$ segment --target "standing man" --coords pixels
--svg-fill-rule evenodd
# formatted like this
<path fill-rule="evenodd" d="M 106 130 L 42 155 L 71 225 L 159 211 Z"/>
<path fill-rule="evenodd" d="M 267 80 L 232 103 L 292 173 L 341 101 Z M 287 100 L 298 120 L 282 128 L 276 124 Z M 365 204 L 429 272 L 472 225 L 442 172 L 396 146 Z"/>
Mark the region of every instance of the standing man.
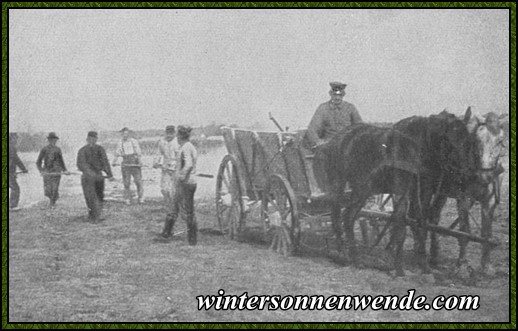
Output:
<path fill-rule="evenodd" d="M 188 242 L 191 246 L 197 244 L 197 225 L 194 207 L 194 196 L 197 186 L 195 177 L 197 158 L 197 152 L 195 148 L 189 140 L 192 128 L 189 127 L 179 126 L 177 135 L 179 147 L 179 151 L 177 161 L 178 170 L 177 171 L 177 181 L 176 190 L 172 206 L 172 211 L 167 215 L 163 231 L 161 235 L 164 239 L 168 239 L 172 237 L 172 231 L 180 210 L 187 224 L 188 236 Z"/>
<path fill-rule="evenodd" d="M 115 157 L 113 161 L 113 166 L 117 166 L 118 157 L 122 157 L 121 169 L 124 188 L 124 198 L 127 205 L 131 205 L 131 192 L 130 188 L 131 182 L 131 177 L 133 177 L 137 190 L 139 203 L 144 203 L 143 193 L 144 194 L 141 169 L 142 165 L 141 160 L 141 150 L 138 141 L 135 139 L 130 137 L 130 130 L 125 126 L 121 131 L 122 137 L 117 146 L 115 153 Z"/>
<path fill-rule="evenodd" d="M 104 171 L 109 179 L 111 180 L 113 177 L 108 159 L 105 151 L 103 147 L 97 144 L 98 133 L 94 131 L 90 131 L 87 136 L 87 145 L 81 148 L 78 153 L 77 160 L 77 167 L 82 172 L 81 183 L 86 203 L 89 210 L 89 219 L 92 221 L 97 222 L 101 220 L 102 205 L 104 198 L 104 177 L 102 173 Z"/>
<path fill-rule="evenodd" d="M 338 82 L 330 82 L 331 89 L 329 92 L 331 99 L 318 107 L 308 127 L 307 136 L 311 147 L 318 146 L 330 140 L 334 135 L 348 126 L 362 122 L 362 120 L 357 109 L 353 104 L 343 101 L 345 94 L 345 90 L 346 84 Z"/>
<path fill-rule="evenodd" d="M 43 179 L 44 189 L 44 193 L 49 199 L 49 207 L 53 208 L 59 197 L 59 187 L 62 173 L 69 174 L 66 168 L 62 154 L 62 150 L 56 145 L 59 138 L 54 132 L 50 132 L 47 137 L 48 145 L 42 148 L 36 162 L 37 167 Z"/>
<path fill-rule="evenodd" d="M 9 187 L 11 191 L 9 202 L 9 206 L 10 210 L 19 210 L 18 205 L 20 197 L 20 188 L 17 180 L 16 167 L 20 168 L 23 173 L 28 173 L 28 171 L 19 157 L 17 153 L 16 147 L 18 140 L 18 135 L 15 133 L 9 133 Z"/>
<path fill-rule="evenodd" d="M 172 125 L 168 125 L 165 130 L 165 137 L 158 142 L 158 150 L 155 158 L 153 168 L 162 168 L 161 181 L 161 191 L 164 197 L 165 206 L 171 207 L 175 192 L 176 168 L 176 161 L 179 150 L 178 142 L 175 136 L 175 127 Z"/>

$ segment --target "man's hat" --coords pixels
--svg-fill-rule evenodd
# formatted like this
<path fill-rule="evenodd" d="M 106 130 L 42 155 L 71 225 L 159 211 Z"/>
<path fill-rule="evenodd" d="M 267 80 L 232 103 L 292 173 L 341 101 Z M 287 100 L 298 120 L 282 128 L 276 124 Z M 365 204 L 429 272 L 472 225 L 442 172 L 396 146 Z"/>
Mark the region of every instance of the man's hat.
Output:
<path fill-rule="evenodd" d="M 192 128 L 188 126 L 178 126 L 178 136 L 181 138 L 189 138 L 192 130 Z"/>
<path fill-rule="evenodd" d="M 347 85 L 343 83 L 334 81 L 336 82 L 331 82 L 329 83 L 331 87 L 330 93 L 333 94 L 341 95 L 345 95 L 345 91 L 344 91 Z"/>
<path fill-rule="evenodd" d="M 129 131 L 130 131 L 128 127 L 125 127 L 121 129 L 120 132 Z"/>
<path fill-rule="evenodd" d="M 56 134 L 55 132 L 50 132 L 47 137 L 47 139 L 59 139 L 59 138 Z"/>
<path fill-rule="evenodd" d="M 165 132 L 168 133 L 174 133 L 175 131 L 175 126 L 173 125 L 170 125 L 166 126 Z"/>
<path fill-rule="evenodd" d="M 87 138 L 88 137 L 92 137 L 96 138 L 98 137 L 98 133 L 95 131 L 92 131 L 88 132 Z"/>

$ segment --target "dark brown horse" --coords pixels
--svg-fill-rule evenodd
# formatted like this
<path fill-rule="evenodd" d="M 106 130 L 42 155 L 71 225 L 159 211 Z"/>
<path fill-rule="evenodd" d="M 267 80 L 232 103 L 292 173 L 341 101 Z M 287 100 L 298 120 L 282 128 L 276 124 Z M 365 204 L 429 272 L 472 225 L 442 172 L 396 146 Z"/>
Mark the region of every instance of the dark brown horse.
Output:
<path fill-rule="evenodd" d="M 412 218 L 419 219 L 420 223 L 413 227 L 414 232 L 416 253 L 425 272 L 429 271 L 429 262 L 433 265 L 438 265 L 439 247 L 438 236 L 435 232 L 431 232 L 430 262 L 428 260 L 426 250 L 426 241 L 428 233 L 426 229 L 426 223 L 437 225 L 440 219 L 440 215 L 448 197 L 456 197 L 460 204 L 465 203 L 465 197 L 468 192 L 478 180 L 478 162 L 477 141 L 475 136 L 468 131 L 467 124 L 471 115 L 469 107 L 462 120 L 444 110 L 440 114 L 427 117 L 416 116 L 404 119 L 394 125 L 394 128 L 413 138 L 420 146 L 420 157 L 424 170 L 420 175 L 419 190 L 412 193 L 410 212 Z M 469 222 L 461 222 L 461 231 L 469 232 Z M 465 243 L 461 240 L 461 257 L 465 254 Z"/>
<path fill-rule="evenodd" d="M 427 235 L 426 222 L 437 223 L 446 197 L 465 192 L 477 176 L 477 163 L 476 140 L 467 128 L 468 112 L 464 121 L 447 112 L 427 117 L 411 117 L 398 122 L 393 129 L 380 128 L 365 124 L 356 125 L 346 129 L 337 135 L 328 143 L 317 150 L 315 157 L 315 170 L 324 169 L 333 199 L 333 223 L 340 249 L 342 249 L 342 223 L 345 229 L 350 258 L 354 261 L 358 258 L 355 246 L 354 233 L 354 224 L 357 213 L 361 210 L 369 196 L 381 193 L 390 193 L 395 197 L 394 210 L 391 219 L 392 229 L 391 242 L 393 246 L 396 271 L 398 275 L 404 274 L 401 259 L 402 247 L 405 237 L 407 214 L 410 208 L 411 217 L 418 221 L 413 224 L 415 245 L 425 272 L 429 271 L 425 245 Z M 340 221 L 341 204 L 346 183 L 350 184 L 351 196 Z M 432 262 L 437 262 L 438 248 L 437 236 L 432 232 Z"/>
<path fill-rule="evenodd" d="M 440 220 L 440 214 L 448 197 L 456 199 L 459 218 L 460 231 L 470 233 L 470 226 L 468 213 L 475 201 L 479 201 L 481 205 L 481 231 L 483 239 L 489 239 L 493 236 L 491 230 L 495 210 L 499 197 L 498 176 L 503 170 L 499 163 L 499 157 L 501 152 L 503 135 L 495 114 L 489 114 L 485 119 L 472 115 L 471 108 L 468 108 L 463 119 L 459 119 L 445 112 L 428 118 L 416 117 L 405 119 L 396 124 L 395 128 L 415 138 L 422 147 L 423 165 L 428 171 L 422 175 L 422 188 L 420 196 L 413 195 L 412 210 L 416 212 L 418 197 L 424 209 L 424 220 L 437 225 Z M 432 265 L 437 265 L 439 257 L 439 245 L 437 235 L 431 233 L 430 261 Z M 489 265 L 491 244 L 483 244 L 481 259 L 481 266 L 484 271 Z M 423 258 L 426 254 L 425 244 L 426 232 L 422 232 L 417 251 L 420 261 L 427 262 Z M 464 264 L 468 241 L 462 238 L 458 241 L 460 246 L 458 264 Z M 447 141 L 443 144 L 438 144 L 437 134 Z M 457 154 L 452 156 L 448 152 L 448 144 Z M 459 161 L 456 165 L 451 160 Z M 453 163 L 452 167 L 447 163 Z M 466 127 L 465 131 L 462 126 Z"/>
<path fill-rule="evenodd" d="M 394 208 L 391 219 L 392 228 L 390 241 L 394 254 L 396 271 L 398 275 L 404 275 L 401 256 L 406 230 L 406 216 L 409 203 L 410 194 L 416 182 L 416 177 L 420 170 L 420 150 L 418 145 L 410 138 L 395 130 L 366 124 L 356 124 L 342 131 L 326 144 L 317 149 L 314 160 L 315 176 L 320 178 L 325 177 L 332 201 L 332 216 L 333 226 L 337 239 L 340 253 L 344 248 L 342 234 L 345 229 L 347 247 L 350 259 L 354 262 L 359 258 L 356 249 L 354 230 L 355 218 L 370 196 L 381 193 L 391 193 L 395 197 Z M 345 199 L 344 194 L 347 182 L 352 191 L 341 218 L 341 208 Z"/>

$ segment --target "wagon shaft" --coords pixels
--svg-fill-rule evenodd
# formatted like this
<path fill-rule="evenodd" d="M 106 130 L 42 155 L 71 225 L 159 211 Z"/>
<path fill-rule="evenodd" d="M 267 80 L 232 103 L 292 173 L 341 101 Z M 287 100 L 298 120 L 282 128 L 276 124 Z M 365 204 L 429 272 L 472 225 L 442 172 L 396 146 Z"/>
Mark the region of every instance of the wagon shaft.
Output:
<path fill-rule="evenodd" d="M 365 209 L 364 207 L 358 214 L 359 217 L 376 218 L 390 218 L 391 216 L 391 214 L 392 213 L 373 210 Z"/>
<path fill-rule="evenodd" d="M 429 224 L 426 227 L 426 229 L 437 233 L 443 235 L 452 236 L 458 238 L 462 238 L 466 239 L 483 244 L 488 244 L 493 248 L 499 245 L 499 243 L 491 239 L 487 239 L 473 235 L 469 233 L 454 230 L 435 225 Z"/>

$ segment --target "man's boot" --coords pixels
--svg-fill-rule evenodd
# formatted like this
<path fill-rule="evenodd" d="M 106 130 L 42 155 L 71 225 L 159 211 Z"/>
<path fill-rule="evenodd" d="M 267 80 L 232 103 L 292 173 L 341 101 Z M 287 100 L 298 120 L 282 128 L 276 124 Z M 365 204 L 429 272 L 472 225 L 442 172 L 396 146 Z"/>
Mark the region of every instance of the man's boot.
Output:
<path fill-rule="evenodd" d="M 194 222 L 188 224 L 188 241 L 189 245 L 193 246 L 197 244 L 197 224 Z"/>
<path fill-rule="evenodd" d="M 176 219 L 177 218 L 173 215 L 167 215 L 164 226 L 164 228 L 161 234 L 162 237 L 167 239 L 172 237 L 172 232 Z"/>

